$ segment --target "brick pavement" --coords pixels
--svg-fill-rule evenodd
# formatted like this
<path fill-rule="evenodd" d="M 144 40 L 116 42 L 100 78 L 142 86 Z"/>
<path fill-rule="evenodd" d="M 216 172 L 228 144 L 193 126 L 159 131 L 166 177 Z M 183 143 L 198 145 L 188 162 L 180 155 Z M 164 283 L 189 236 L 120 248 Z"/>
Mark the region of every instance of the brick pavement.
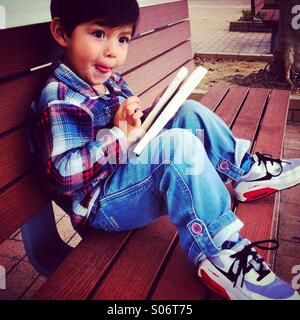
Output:
<path fill-rule="evenodd" d="M 300 195 L 300 184 L 292 189 L 286 190 L 281 193 L 281 199 L 279 219 L 279 223 L 278 238 L 280 245 L 275 258 L 275 270 L 286 281 L 291 282 L 295 274 L 292 273 L 292 267 L 297 268 L 299 274 L 300 270 L 300 207 L 299 201 Z M 288 125 L 286 129 L 284 145 L 284 152 L 283 156 L 286 158 L 300 158 L 300 145 L 299 141 L 300 131 L 300 124 L 293 123 L 293 125 Z M 298 279 L 298 284 L 300 287 L 300 283 Z"/>
<path fill-rule="evenodd" d="M 230 21 L 237 21 L 241 16 L 242 9 L 248 9 L 249 7 L 250 0 L 228 0 L 220 1 L 198 0 L 191 0 L 189 3 L 189 11 L 191 23 L 192 49 L 194 53 L 219 53 L 242 54 L 270 54 L 271 33 L 243 32 L 229 32 L 229 25 Z"/>

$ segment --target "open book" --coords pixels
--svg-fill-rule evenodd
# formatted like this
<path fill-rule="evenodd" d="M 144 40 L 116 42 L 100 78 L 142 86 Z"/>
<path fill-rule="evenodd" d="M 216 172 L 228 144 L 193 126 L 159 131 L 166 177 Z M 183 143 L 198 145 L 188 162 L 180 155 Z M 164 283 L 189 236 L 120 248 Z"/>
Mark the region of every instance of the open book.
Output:
<path fill-rule="evenodd" d="M 178 72 L 175 77 L 157 103 L 144 121 L 142 125 L 139 129 L 141 130 L 140 139 L 133 150 L 134 154 L 140 155 L 144 149 L 152 139 L 156 137 L 168 122 L 176 113 L 181 106 L 197 86 L 207 73 L 207 69 L 199 65 L 188 77 L 188 70 L 186 67 L 182 67 Z"/>

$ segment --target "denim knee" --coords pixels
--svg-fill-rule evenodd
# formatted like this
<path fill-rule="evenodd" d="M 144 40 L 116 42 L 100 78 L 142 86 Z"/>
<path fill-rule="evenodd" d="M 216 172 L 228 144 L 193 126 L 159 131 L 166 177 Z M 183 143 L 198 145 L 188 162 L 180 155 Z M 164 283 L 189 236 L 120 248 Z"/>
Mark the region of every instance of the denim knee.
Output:
<path fill-rule="evenodd" d="M 171 162 L 176 165 L 184 166 L 188 169 L 192 169 L 201 164 L 202 155 L 205 151 L 203 146 L 201 142 L 191 131 L 187 129 L 174 128 L 168 130 L 161 134 L 160 138 L 162 139 L 162 149 L 161 151 L 164 163 Z"/>
<path fill-rule="evenodd" d="M 182 105 L 178 111 L 177 115 L 179 116 L 184 114 L 185 115 L 189 116 L 195 114 L 196 114 L 202 118 L 206 118 L 209 115 L 211 115 L 212 111 L 200 103 L 196 101 L 192 100 L 186 100 Z"/>
<path fill-rule="evenodd" d="M 160 152 L 162 158 L 161 161 L 165 164 L 172 164 L 180 170 L 185 175 L 197 175 L 202 173 L 203 169 L 203 163 L 205 151 L 203 144 L 201 142 L 190 130 L 177 128 L 173 128 L 164 132 L 160 137 L 162 145 Z"/>

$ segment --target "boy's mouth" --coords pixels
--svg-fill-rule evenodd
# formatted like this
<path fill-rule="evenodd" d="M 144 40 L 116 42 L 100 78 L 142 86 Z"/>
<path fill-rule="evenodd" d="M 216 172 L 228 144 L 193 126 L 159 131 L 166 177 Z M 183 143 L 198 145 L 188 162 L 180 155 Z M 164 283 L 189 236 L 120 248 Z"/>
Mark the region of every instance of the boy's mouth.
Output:
<path fill-rule="evenodd" d="M 112 68 L 100 65 L 96 65 L 96 69 L 102 73 L 105 74 L 111 71 L 112 69 Z"/>

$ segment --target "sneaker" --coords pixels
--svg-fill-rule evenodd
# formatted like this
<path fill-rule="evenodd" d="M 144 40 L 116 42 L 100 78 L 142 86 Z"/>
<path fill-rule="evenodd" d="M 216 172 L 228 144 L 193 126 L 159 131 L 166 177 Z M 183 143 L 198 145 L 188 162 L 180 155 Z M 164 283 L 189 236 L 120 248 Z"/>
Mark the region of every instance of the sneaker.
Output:
<path fill-rule="evenodd" d="M 256 200 L 267 196 L 278 191 L 292 187 L 300 183 L 300 159 L 280 160 L 266 154 L 261 154 L 257 152 L 253 157 L 253 163 L 247 173 L 243 175 L 239 181 L 233 183 L 234 196 L 240 201 L 244 202 Z"/>
<path fill-rule="evenodd" d="M 255 246 L 264 250 L 276 250 L 279 243 L 275 240 L 265 240 L 251 243 L 248 239 L 244 239 L 230 249 L 222 250 L 216 255 L 211 257 L 206 258 L 199 264 L 198 274 L 202 281 L 211 289 L 223 297 L 230 300 L 299 300 L 300 297 L 297 291 L 293 289 L 290 285 L 282 280 L 274 274 L 263 259 L 254 248 Z M 263 243 L 276 243 L 272 248 L 262 246 Z"/>

